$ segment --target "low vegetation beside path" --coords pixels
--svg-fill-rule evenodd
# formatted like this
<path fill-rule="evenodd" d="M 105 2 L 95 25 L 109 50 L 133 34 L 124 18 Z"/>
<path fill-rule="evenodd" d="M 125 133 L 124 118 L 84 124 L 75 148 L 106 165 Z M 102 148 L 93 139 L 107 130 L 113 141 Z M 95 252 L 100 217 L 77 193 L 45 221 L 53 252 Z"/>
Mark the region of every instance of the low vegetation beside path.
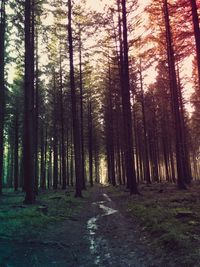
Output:
<path fill-rule="evenodd" d="M 156 251 L 160 250 L 159 256 L 161 261 L 166 262 L 166 266 L 170 266 L 169 262 L 174 262 L 174 266 L 185 266 L 189 267 L 200 266 L 200 183 L 195 183 L 186 191 L 179 191 L 175 185 L 167 184 L 140 185 L 141 196 L 137 196 L 125 197 L 126 193 L 116 189 L 109 189 L 113 195 L 113 199 L 123 198 L 125 200 L 120 202 L 123 207 L 122 210 L 126 211 L 126 215 L 132 218 L 133 224 L 138 223 L 142 232 L 141 237 L 146 242 Z"/>
<path fill-rule="evenodd" d="M 40 235 L 41 231 L 48 226 L 61 221 L 65 220 L 69 218 L 79 211 L 82 206 L 87 199 L 89 193 L 85 192 L 85 197 L 81 199 L 79 198 L 74 198 L 74 192 L 66 191 L 45 191 L 38 195 L 37 202 L 33 205 L 23 205 L 24 194 L 20 192 L 16 193 L 10 192 L 9 191 L 5 192 L 3 197 L 0 200 L 0 239 L 16 239 L 26 237 L 30 238 L 31 235 L 36 236 Z"/>

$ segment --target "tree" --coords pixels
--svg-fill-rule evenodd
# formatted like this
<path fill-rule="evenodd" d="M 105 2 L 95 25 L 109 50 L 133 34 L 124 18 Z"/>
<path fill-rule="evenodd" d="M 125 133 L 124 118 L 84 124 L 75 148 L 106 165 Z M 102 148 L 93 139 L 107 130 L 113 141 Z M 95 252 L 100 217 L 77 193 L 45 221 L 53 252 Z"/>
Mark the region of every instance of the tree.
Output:
<path fill-rule="evenodd" d="M 170 27 L 169 13 L 167 0 L 165 0 L 163 8 L 164 8 L 165 19 L 166 35 L 167 46 L 168 60 L 169 74 L 170 82 L 171 98 L 174 115 L 175 132 L 176 142 L 176 151 L 177 171 L 177 175 L 178 185 L 180 189 L 186 189 L 185 183 L 189 182 L 191 178 L 189 177 L 188 176 L 188 163 L 185 157 L 184 144 L 182 129 L 181 124 L 181 120 L 180 107 L 178 89 L 176 73 L 175 64 L 175 60 L 172 40 L 171 25 Z"/>
<path fill-rule="evenodd" d="M 26 193 L 24 202 L 27 204 L 32 204 L 35 202 L 34 183 L 34 139 L 33 135 L 34 129 L 34 2 L 30 0 L 26 0 L 25 3 L 25 65 L 24 88 L 24 139 L 23 144 L 24 162 L 24 188 Z"/>
<path fill-rule="evenodd" d="M 69 0 L 68 3 L 68 32 L 69 52 L 70 73 L 70 81 L 71 93 L 72 111 L 73 131 L 74 152 L 75 154 L 75 166 L 76 186 L 76 192 L 75 196 L 78 197 L 82 197 L 82 178 L 81 157 L 80 136 L 80 127 L 78 117 L 77 105 L 76 90 L 75 86 L 74 69 L 74 58 L 73 49 L 72 28 L 72 5 L 71 0 Z"/>
<path fill-rule="evenodd" d="M 194 31 L 195 40 L 196 48 L 197 63 L 198 73 L 198 77 L 199 89 L 200 87 L 200 31 L 199 22 L 199 18 L 197 10 L 197 5 L 196 0 L 190 0 L 192 11 L 192 16 Z"/>
<path fill-rule="evenodd" d="M 128 49 L 127 32 L 127 22 L 126 15 L 127 17 L 126 10 L 126 1 L 122 0 L 122 14 L 123 36 L 123 57 L 120 58 L 121 64 L 120 64 L 122 75 L 121 74 L 122 81 L 121 85 L 122 103 L 123 113 L 124 127 L 125 149 L 125 159 L 126 173 L 128 186 L 130 190 L 130 194 L 137 194 L 138 192 L 137 188 L 135 171 L 133 157 L 133 145 L 132 122 L 131 109 L 130 98 L 130 94 L 129 71 Z"/>
<path fill-rule="evenodd" d="M 4 131 L 4 127 L 5 99 L 5 69 L 4 71 L 5 63 L 5 25 L 6 21 L 5 6 L 5 0 L 1 0 L 0 13 L 0 63 L 1 61 L 0 66 L 0 195 L 2 192 L 3 170 L 3 151 L 4 151 L 3 147 L 4 141 L 3 142 Z"/>

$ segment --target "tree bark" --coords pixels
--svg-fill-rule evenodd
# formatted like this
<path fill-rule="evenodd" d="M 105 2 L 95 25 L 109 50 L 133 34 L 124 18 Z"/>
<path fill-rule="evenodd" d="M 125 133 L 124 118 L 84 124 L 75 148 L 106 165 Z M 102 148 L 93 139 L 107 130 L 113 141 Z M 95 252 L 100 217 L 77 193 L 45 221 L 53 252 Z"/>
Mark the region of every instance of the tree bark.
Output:
<path fill-rule="evenodd" d="M 53 132 L 53 189 L 56 190 L 58 186 L 58 128 L 57 123 L 58 117 L 57 119 L 58 114 L 57 109 L 58 108 L 57 105 L 56 88 L 56 78 L 55 69 L 53 72 L 53 78 L 54 96 L 54 108 L 53 121 L 54 119 L 53 125 L 54 123 Z"/>
<path fill-rule="evenodd" d="M 198 82 L 199 92 L 200 90 L 200 35 L 199 18 L 197 8 L 196 0 L 190 0 L 192 11 L 192 16 L 194 31 L 195 40 L 196 50 L 197 61 L 198 75 Z"/>
<path fill-rule="evenodd" d="M 130 92 L 129 69 L 128 51 L 127 28 L 127 20 L 126 15 L 127 17 L 126 6 L 126 1 L 122 0 L 122 12 L 123 34 L 123 61 L 121 61 L 122 71 L 123 71 L 121 76 L 122 78 L 122 85 L 121 89 L 122 97 L 122 105 L 123 111 L 124 127 L 125 149 L 125 163 L 127 180 L 128 186 L 130 190 L 130 194 L 138 194 L 135 171 L 133 155 L 133 144 L 132 121 L 131 111 L 130 96 Z"/>
<path fill-rule="evenodd" d="M 5 45 L 5 15 L 5 0 L 1 0 L 0 19 L 0 196 L 2 193 L 3 171 L 3 160 L 4 142 L 3 138 L 4 134 L 3 133 L 4 129 L 4 125 L 5 101 L 5 73 L 4 69 L 5 65 L 5 59 L 4 55 Z"/>
<path fill-rule="evenodd" d="M 46 187 L 45 174 L 45 150 L 44 137 L 44 133 L 43 124 L 41 127 L 41 135 L 40 150 L 40 154 L 41 152 L 40 157 L 40 186 L 43 191 Z"/>
<path fill-rule="evenodd" d="M 35 138 L 34 142 L 35 166 L 34 165 L 35 171 L 35 193 L 38 194 L 38 173 L 39 175 L 38 168 L 38 127 L 39 109 L 39 76 L 38 59 L 38 33 L 36 28 L 36 56 L 35 61 L 36 65 L 35 76 L 35 115 L 34 121 L 35 125 L 35 134 L 34 138 Z"/>
<path fill-rule="evenodd" d="M 82 188 L 85 189 L 86 189 L 85 180 L 85 160 L 84 143 L 84 133 L 83 124 L 84 126 L 83 119 L 83 82 L 82 65 L 82 47 L 81 32 L 81 28 L 79 24 L 79 71 L 80 89 L 80 128 L 81 146 L 81 160 L 82 178 Z"/>
<path fill-rule="evenodd" d="M 33 36 L 33 32 L 34 14 L 33 10 L 34 8 L 32 0 L 26 0 L 25 3 L 25 69 L 24 92 L 25 107 L 24 116 L 24 146 L 23 150 L 24 156 L 24 188 L 26 193 L 24 202 L 27 204 L 32 204 L 35 202 L 34 185 L 34 139 L 33 135 L 34 129 L 34 64 L 34 41 L 32 40 Z"/>
<path fill-rule="evenodd" d="M 89 162 L 89 176 L 90 186 L 93 186 L 93 130 L 92 126 L 93 128 L 92 117 L 92 112 L 91 99 L 89 99 L 88 104 L 88 146 Z"/>
<path fill-rule="evenodd" d="M 15 135 L 14 152 L 14 191 L 17 191 L 18 190 L 19 176 L 19 122 L 18 111 L 16 111 L 15 118 Z"/>
<path fill-rule="evenodd" d="M 183 146 L 181 121 L 179 100 L 178 93 L 178 88 L 176 75 L 175 64 L 174 51 L 172 41 L 172 37 L 170 24 L 168 6 L 167 0 L 164 0 L 164 6 L 165 23 L 166 31 L 167 51 L 168 57 L 169 75 L 170 85 L 171 97 L 173 109 L 174 116 L 175 132 L 176 153 L 177 173 L 178 187 L 181 189 L 186 189 L 185 180 L 186 182 L 185 175 L 187 175 L 184 170 L 185 159 L 184 158 L 184 150 Z"/>
<path fill-rule="evenodd" d="M 148 145 L 147 138 L 146 120 L 145 111 L 144 96 L 143 83 L 142 70 L 142 66 L 141 57 L 140 59 L 140 67 L 139 71 L 140 75 L 140 82 L 141 96 L 142 114 L 142 118 L 144 134 L 144 151 L 145 157 L 144 161 L 145 169 L 145 179 L 148 184 L 152 183 L 151 182 L 150 174 L 149 163 Z"/>
<path fill-rule="evenodd" d="M 74 149 L 75 159 L 75 167 L 76 187 L 76 191 L 75 196 L 78 197 L 82 197 L 82 178 L 81 161 L 81 157 L 80 136 L 80 127 L 78 117 L 77 103 L 76 94 L 75 82 L 74 71 L 74 58 L 73 47 L 72 28 L 71 24 L 72 20 L 72 5 L 71 0 L 69 0 L 68 3 L 68 33 L 69 53 L 70 73 L 70 82 L 71 94 L 72 112 L 73 132 Z"/>
<path fill-rule="evenodd" d="M 60 109 L 61 127 L 61 155 L 62 167 L 61 165 L 62 171 L 62 188 L 63 190 L 66 189 L 67 180 L 66 165 L 66 157 L 65 140 L 65 132 L 64 115 L 63 98 L 63 86 L 62 69 L 62 65 L 61 50 L 60 53 Z"/>

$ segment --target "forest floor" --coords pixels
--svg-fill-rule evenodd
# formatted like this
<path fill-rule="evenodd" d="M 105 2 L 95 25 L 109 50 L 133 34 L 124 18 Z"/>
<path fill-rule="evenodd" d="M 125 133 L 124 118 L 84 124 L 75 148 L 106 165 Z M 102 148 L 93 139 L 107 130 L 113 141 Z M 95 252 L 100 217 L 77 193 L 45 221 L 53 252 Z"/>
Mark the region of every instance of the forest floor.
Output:
<path fill-rule="evenodd" d="M 200 266 L 200 184 L 195 183 L 188 191 L 178 191 L 174 185 L 162 184 L 140 185 L 141 196 L 130 196 L 124 187 L 97 186 L 84 192 L 84 199 L 75 199 L 72 191 L 43 192 L 38 196 L 36 205 L 28 206 L 23 204 L 23 193 L 6 192 L 0 199 L 0 267 L 49 267 L 53 266 L 60 267 L 129 267 L 171 267 L 175 266 L 186 267 Z"/>

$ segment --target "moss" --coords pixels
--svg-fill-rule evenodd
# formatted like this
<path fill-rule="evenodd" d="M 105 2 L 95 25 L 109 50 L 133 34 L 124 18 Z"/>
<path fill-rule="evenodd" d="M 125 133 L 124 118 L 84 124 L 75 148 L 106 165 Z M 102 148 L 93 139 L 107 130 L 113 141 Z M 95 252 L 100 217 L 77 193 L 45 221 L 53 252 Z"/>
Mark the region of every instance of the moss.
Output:
<path fill-rule="evenodd" d="M 47 227 L 47 226 L 66 219 L 73 214 L 75 214 L 82 206 L 89 196 L 89 192 L 85 193 L 86 197 L 83 199 L 74 198 L 73 194 L 69 195 L 65 195 L 66 194 L 62 191 L 57 192 L 45 192 L 41 194 L 37 197 L 37 203 L 31 206 L 29 205 L 22 205 L 24 197 L 22 193 L 18 194 L 7 192 L 6 195 L 1 198 L 0 213 L 0 238 L 13 238 L 24 237 L 32 235 L 39 234 L 41 230 Z M 45 207 L 46 212 L 44 213 L 41 207 Z"/>
<path fill-rule="evenodd" d="M 131 216 L 139 223 L 143 230 L 145 236 L 147 235 L 148 242 L 157 249 L 160 249 L 160 253 L 162 260 L 168 264 L 169 259 L 173 261 L 172 265 L 167 265 L 168 266 L 198 266 L 200 256 L 200 252 L 197 250 L 200 237 L 199 223 L 200 219 L 200 197 L 199 199 L 200 186 L 196 186 L 185 192 L 178 191 L 175 186 L 169 185 L 166 184 L 162 193 L 160 193 L 160 185 L 155 184 L 150 187 L 144 185 L 140 191 L 143 196 L 138 198 L 137 196 L 127 198 L 124 204 L 124 207 L 130 216 Z M 112 193 L 115 194 L 115 189 Z"/>

